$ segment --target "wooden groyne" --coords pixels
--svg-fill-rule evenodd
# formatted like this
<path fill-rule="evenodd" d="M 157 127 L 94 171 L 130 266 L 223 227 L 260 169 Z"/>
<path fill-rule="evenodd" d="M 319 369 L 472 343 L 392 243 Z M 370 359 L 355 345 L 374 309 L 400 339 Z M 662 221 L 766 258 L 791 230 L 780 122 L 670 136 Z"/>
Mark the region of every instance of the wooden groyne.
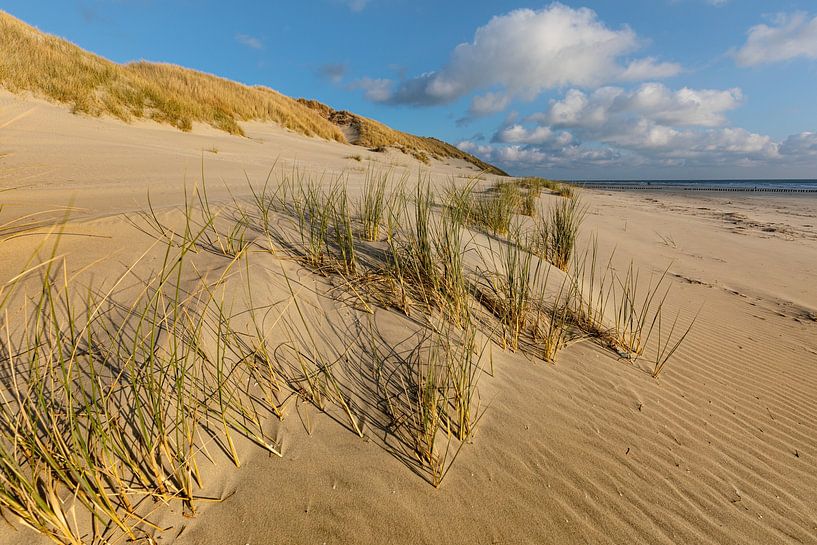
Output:
<path fill-rule="evenodd" d="M 575 183 L 573 184 L 585 189 L 594 189 L 612 191 L 698 191 L 721 192 L 741 192 L 764 193 L 817 193 L 817 188 L 779 188 L 757 187 L 708 187 L 686 186 L 660 185 L 625 185 L 587 184 Z"/>

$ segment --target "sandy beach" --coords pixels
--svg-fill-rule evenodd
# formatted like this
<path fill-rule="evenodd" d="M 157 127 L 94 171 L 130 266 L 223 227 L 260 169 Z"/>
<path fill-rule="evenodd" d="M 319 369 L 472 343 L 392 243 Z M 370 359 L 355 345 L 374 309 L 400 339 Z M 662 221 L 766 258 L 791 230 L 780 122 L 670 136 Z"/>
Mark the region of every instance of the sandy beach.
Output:
<path fill-rule="evenodd" d="M 576 246 L 579 253 L 595 242 L 601 260 L 624 272 L 632 261 L 646 283 L 667 271 L 666 315 L 695 325 L 656 379 L 647 357 L 633 362 L 587 338 L 572 339 L 552 364 L 490 342 L 490 370 L 486 363 L 479 378 L 480 419 L 474 435 L 462 446 L 437 489 L 396 449 L 381 401 L 373 397 L 369 364 L 343 352 L 372 323 L 388 346 L 416 343 L 417 317 L 386 307 L 370 313 L 334 294 L 339 282 L 313 272 L 283 251 L 262 251 L 254 245 L 246 265 L 203 251 L 193 257 L 199 276 L 184 281 L 220 284 L 230 300 L 241 301 L 247 284 L 279 313 L 294 320 L 290 296 L 299 298 L 322 345 L 346 354 L 349 363 L 339 380 L 363 426 L 361 438 L 338 406 L 322 411 L 297 394 L 284 404 L 285 417 L 264 419 L 264 432 L 276 441 L 280 457 L 236 434 L 234 450 L 212 439 L 198 461 L 201 480 L 194 516 L 179 501 L 140 506 L 151 523 L 143 542 L 188 544 L 333 543 L 666 543 L 754 544 L 817 543 L 817 219 L 817 197 L 705 193 L 580 191 L 588 212 Z M 272 168 L 330 180 L 342 175 L 352 201 L 360 197 L 367 170 L 380 169 L 412 177 L 423 171 L 440 195 L 448 182 L 480 175 L 473 165 L 454 159 L 425 164 L 394 149 L 383 153 L 295 134 L 270 123 L 244 123 L 245 138 L 197 125 L 189 134 L 147 121 L 127 122 L 71 114 L 66 107 L 0 91 L 0 224 L 9 225 L 0 238 L 0 284 L 14 278 L 35 251 L 46 257 L 59 229 L 57 253 L 73 283 L 122 298 L 140 289 L 138 285 L 161 260 L 162 250 L 142 221 L 149 204 L 162 224 L 183 230 L 185 193 L 205 177 L 210 202 L 221 209 L 250 199 Z M 1 544 L 47 543 L 46 539 L 8 516 L 0 525 Z M 21 290 L 5 312 L 26 312 L 25 299 L 36 294 L 36 282 Z M 544 208 L 561 198 L 543 193 L 537 205 Z M 499 177 L 482 176 L 481 185 L 495 184 Z M 282 278 L 298 283 L 293 293 Z"/>

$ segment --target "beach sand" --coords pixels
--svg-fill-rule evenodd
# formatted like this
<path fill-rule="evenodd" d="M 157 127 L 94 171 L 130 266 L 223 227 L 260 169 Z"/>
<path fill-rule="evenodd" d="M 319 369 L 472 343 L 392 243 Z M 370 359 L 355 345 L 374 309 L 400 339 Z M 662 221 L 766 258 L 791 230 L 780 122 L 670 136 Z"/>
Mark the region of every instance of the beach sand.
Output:
<path fill-rule="evenodd" d="M 218 453 L 201 465 L 205 483 L 200 495 L 219 500 L 199 502 L 195 518 L 182 517 L 179 505 L 155 506 L 150 521 L 165 530 L 155 542 L 188 544 L 345 543 L 581 543 L 728 544 L 817 543 L 817 198 L 811 196 L 605 192 L 582 191 L 588 211 L 579 246 L 596 236 L 599 254 L 623 270 L 632 260 L 646 278 L 667 271 L 672 288 L 666 307 L 686 324 L 699 312 L 693 329 L 658 379 L 651 378 L 648 363 L 623 361 L 587 339 L 565 348 L 554 366 L 494 347 L 492 354 L 493 375 L 480 379 L 483 414 L 473 440 L 461 450 L 440 488 L 433 488 L 392 452 L 382 430 L 372 423 L 362 440 L 336 417 L 296 401 L 283 421 L 269 431 L 282 439 L 283 458 L 241 442 L 242 467 L 236 468 Z M 59 250 L 72 268 L 103 286 L 151 248 L 151 238 L 128 221 L 150 201 L 169 223 L 180 221 L 185 187 L 200 181 L 203 169 L 213 203 L 248 194 L 246 178 L 260 184 L 273 164 L 331 178 L 347 172 L 350 195 L 359 190 L 367 167 L 430 171 L 433 184 L 477 174 L 470 165 L 458 162 L 422 164 L 396 151 L 383 153 L 302 137 L 267 124 L 246 123 L 247 139 L 197 126 L 190 134 L 146 122 L 132 124 L 74 116 L 63 107 L 0 92 L 0 197 L 5 221 L 34 214 L 39 227 L 28 227 L 0 244 L 0 281 L 17 273 L 50 226 L 68 217 Z M 338 301 L 317 292 L 303 295 L 322 316 L 323 331 L 350 334 L 351 313 Z M 309 286 L 321 285 L 291 261 L 281 266 L 273 255 L 260 262 L 252 283 L 282 291 L 280 268 Z M 10 519 L 0 523 L 0 545 L 47 542 Z M 376 320 L 387 338 L 400 339 L 412 324 L 397 312 L 378 311 Z M 202 266 L 217 271 L 221 260 L 202 256 Z"/>

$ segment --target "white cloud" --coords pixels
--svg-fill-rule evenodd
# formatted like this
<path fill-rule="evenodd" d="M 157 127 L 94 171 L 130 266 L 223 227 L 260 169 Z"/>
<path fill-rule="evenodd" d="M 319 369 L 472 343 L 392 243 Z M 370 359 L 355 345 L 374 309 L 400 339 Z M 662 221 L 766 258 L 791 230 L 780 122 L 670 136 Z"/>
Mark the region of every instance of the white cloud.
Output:
<path fill-rule="evenodd" d="M 651 58 L 623 61 L 626 57 L 639 49 L 642 43 L 630 28 L 612 29 L 599 20 L 595 12 L 587 8 L 573 9 L 557 2 L 541 10 L 521 9 L 493 18 L 484 26 L 477 29 L 472 42 L 461 44 L 454 49 L 447 64 L 440 71 L 430 72 L 401 82 L 379 101 L 415 105 L 429 105 L 447 103 L 475 91 L 499 86 L 505 94 L 531 99 L 546 90 L 568 85 L 591 87 L 615 81 L 668 77 L 679 73 L 680 66 L 673 63 L 661 63 Z"/>
<path fill-rule="evenodd" d="M 478 145 L 470 141 L 459 142 L 458 147 L 464 151 L 478 155 L 484 159 L 517 169 L 536 169 L 562 167 L 568 167 L 572 169 L 584 166 L 592 166 L 596 167 L 615 166 L 636 160 L 634 156 L 628 156 L 619 151 L 607 146 L 599 146 L 595 147 L 575 145 L 549 149 L 535 146 L 517 145 L 496 146 Z"/>
<path fill-rule="evenodd" d="M 672 77 L 680 73 L 681 67 L 677 63 L 659 62 L 655 58 L 650 57 L 636 60 L 629 63 L 624 71 L 619 75 L 617 79 L 623 81 L 641 81 L 649 79 L 656 79 Z"/>
<path fill-rule="evenodd" d="M 780 146 L 780 153 L 786 156 L 795 157 L 813 157 L 817 156 L 817 133 L 813 132 L 805 132 L 798 134 L 789 136 Z"/>
<path fill-rule="evenodd" d="M 746 43 L 733 54 L 737 63 L 742 66 L 753 66 L 784 61 L 797 58 L 817 59 L 817 17 L 812 18 L 804 12 L 797 12 L 790 14 L 780 14 L 775 17 L 771 25 L 761 24 L 749 29 Z"/>
<path fill-rule="evenodd" d="M 684 88 L 674 91 L 661 84 L 647 83 L 631 90 L 614 87 L 603 87 L 589 94 L 575 89 L 567 91 L 561 100 L 552 101 L 547 110 L 521 121 L 510 121 L 495 133 L 492 146 L 480 146 L 473 152 L 511 169 L 523 167 L 556 168 L 657 166 L 744 166 L 778 164 L 787 153 L 789 157 L 812 153 L 817 157 L 817 133 L 805 133 L 791 137 L 783 143 L 775 142 L 772 138 L 740 128 L 725 127 L 725 113 L 739 105 L 744 97 L 739 89 L 717 90 Z"/>
<path fill-rule="evenodd" d="M 554 139 L 554 133 L 548 126 L 540 126 L 530 130 L 519 124 L 515 124 L 502 129 L 497 135 L 496 140 L 507 143 L 522 144 L 543 144 Z"/>
<path fill-rule="evenodd" d="M 511 97 L 503 93 L 490 92 L 485 94 L 476 96 L 472 99 L 468 114 L 473 117 L 483 116 L 504 111 L 510 103 Z"/>
<path fill-rule="evenodd" d="M 692 89 L 686 87 L 673 91 L 660 83 L 646 83 L 631 91 L 615 87 L 603 87 L 589 94 L 573 89 L 568 91 L 563 100 L 551 102 L 550 108 L 545 112 L 532 116 L 532 120 L 551 125 L 568 128 L 614 126 L 631 124 L 633 118 L 644 118 L 661 125 L 696 126 L 718 126 L 726 122 L 724 113 L 739 106 L 743 100 L 742 90 L 735 88 L 726 90 Z"/>
<path fill-rule="evenodd" d="M 628 132 L 604 137 L 600 140 L 615 146 L 638 152 L 646 152 L 655 157 L 694 159 L 715 163 L 738 158 L 762 161 L 778 158 L 778 145 L 770 137 L 753 133 L 740 128 L 725 128 L 701 130 L 687 129 L 678 129 L 659 125 L 643 120 Z"/>
<path fill-rule="evenodd" d="M 555 131 L 546 126 L 539 126 L 532 129 L 528 129 L 522 125 L 517 123 L 503 128 L 498 132 L 493 140 L 504 143 L 519 144 L 547 145 L 551 146 L 562 147 L 572 144 L 573 140 L 573 135 L 566 131 Z"/>
<path fill-rule="evenodd" d="M 235 37 L 236 41 L 241 44 L 252 49 L 261 50 L 265 47 L 264 46 L 262 40 L 256 37 L 244 34 L 237 34 Z"/>
<path fill-rule="evenodd" d="M 535 131 L 527 133 L 519 132 L 505 144 L 479 145 L 469 142 L 461 143 L 461 148 L 511 170 L 527 169 L 564 168 L 573 171 L 589 168 L 664 167 L 721 167 L 726 168 L 780 165 L 791 161 L 790 157 L 784 155 L 785 144 L 777 143 L 769 137 L 738 128 L 698 129 L 679 129 L 651 124 L 645 121 L 628 133 L 586 142 L 579 141 L 569 136 L 544 140 L 536 144 Z M 612 170 L 606 176 L 615 176 Z M 811 152 L 817 155 L 817 147 Z"/>
<path fill-rule="evenodd" d="M 479 144 L 471 140 L 463 140 L 456 144 L 456 147 L 466 152 L 487 157 L 491 157 L 494 151 L 492 146 L 485 144 Z"/>

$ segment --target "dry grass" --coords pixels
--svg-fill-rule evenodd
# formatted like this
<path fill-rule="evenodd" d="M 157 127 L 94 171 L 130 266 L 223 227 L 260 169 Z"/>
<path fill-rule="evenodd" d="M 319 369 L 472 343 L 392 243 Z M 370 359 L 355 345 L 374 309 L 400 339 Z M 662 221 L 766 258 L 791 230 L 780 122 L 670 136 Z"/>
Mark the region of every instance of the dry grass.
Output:
<path fill-rule="evenodd" d="M 144 118 L 170 124 L 183 130 L 190 130 L 194 122 L 205 123 L 234 134 L 243 134 L 239 122 L 249 120 L 272 121 L 301 134 L 346 142 L 340 129 L 312 110 L 281 94 L 265 87 L 251 87 L 199 72 L 167 64 L 138 62 L 121 65 L 85 51 L 65 40 L 43 33 L 0 10 L 0 85 L 13 92 L 28 91 L 45 98 L 70 105 L 74 111 L 96 116 L 109 115 L 127 121 L 136 118 Z"/>
<path fill-rule="evenodd" d="M 551 205 L 546 215 L 537 221 L 534 233 L 531 242 L 531 246 L 538 254 L 563 271 L 567 271 L 572 261 L 579 232 L 586 213 L 586 208 L 578 197 L 571 197 L 559 201 Z"/>
<path fill-rule="evenodd" d="M 110 297 L 117 287 L 131 278 L 131 268 L 103 293 L 77 286 L 63 264 L 52 258 L 41 272 L 39 293 L 26 312 L 31 318 L 20 328 L 5 315 L 0 353 L 0 365 L 6 380 L 0 394 L 0 505 L 57 543 L 107 542 L 117 533 L 135 542 L 160 529 L 149 522 L 144 500 L 165 503 L 178 502 L 192 515 L 202 481 L 197 460 L 207 452 L 201 436 L 211 434 L 235 465 L 241 464 L 233 440 L 237 433 L 277 454 L 274 442 L 265 436 L 260 420 L 263 410 L 244 385 L 245 359 L 237 356 L 242 351 L 227 314 L 223 296 L 203 282 L 197 290 L 187 292 L 180 284 L 198 240 L 174 235 L 167 239 L 164 261 L 131 302 L 115 302 Z M 76 516 L 87 513 L 92 533 L 86 536 Z"/>
<path fill-rule="evenodd" d="M 194 514 L 206 476 L 198 469 L 200 460 L 214 461 L 206 446 L 215 444 L 236 467 L 243 461 L 240 437 L 276 456 L 282 455 L 280 440 L 270 436 L 267 418 L 282 418 L 287 399 L 295 397 L 312 404 L 361 437 L 367 436 L 367 414 L 353 391 L 360 377 L 348 375 L 370 361 L 381 397 L 375 405 L 391 422 L 388 432 L 398 439 L 410 464 L 434 486 L 440 486 L 464 445 L 471 441 L 482 413 L 479 390 L 484 351 L 494 341 L 537 360 L 552 361 L 572 338 L 593 338 L 631 360 L 652 355 L 651 376 L 658 377 L 691 330 L 665 318 L 666 273 L 640 281 L 634 266 L 621 273 L 597 265 L 595 246 L 575 262 L 554 296 L 547 288 L 552 268 L 532 254 L 523 228 L 514 229 L 510 240 L 489 240 L 483 271 L 466 269 L 462 256 L 471 246 L 456 203 L 470 200 L 469 190 L 457 193 L 439 213 L 428 179 L 420 179 L 412 200 L 402 191 L 402 181 L 384 198 L 390 251 L 371 252 L 384 244 L 353 237 L 353 218 L 342 178 L 327 185 L 292 171 L 251 190 L 248 202 L 211 203 L 204 186 L 195 189 L 186 201 L 184 226 L 178 231 L 160 222 L 152 209 L 133 221 L 156 237 L 165 255 L 132 299 L 115 301 L 112 294 L 133 277 L 141 259 L 103 292 L 80 287 L 56 255 L 58 239 L 49 255 L 0 287 L 0 371 L 5 379 L 0 391 L 0 507 L 59 544 L 150 540 L 161 530 L 150 522 L 152 509 L 164 504 L 179 504 L 188 515 Z M 419 304 L 403 304 L 415 312 L 409 352 L 385 343 L 372 326 L 351 344 L 346 337 L 326 341 L 331 334 L 307 308 L 283 267 L 287 256 L 275 257 L 290 297 L 280 306 L 255 299 L 250 262 L 258 254 L 270 259 L 263 237 L 328 279 L 339 277 L 359 302 L 367 298 L 366 284 L 375 278 L 378 292 L 391 288 L 397 299 L 409 292 Z M 198 275 L 194 255 L 203 248 L 221 257 L 224 266 L 217 281 Z M 12 321 L 9 302 L 23 280 L 35 281 L 22 320 Z M 224 283 L 241 265 L 247 309 L 235 309 Z M 4 232 L 30 220 L 0 223 L 0 244 Z M 268 335 L 279 324 L 287 334 L 273 342 Z M 384 262 L 359 259 L 359 255 L 380 255 Z M 477 308 L 487 308 L 494 321 L 484 320 Z M 93 520 L 90 524 L 76 522 L 79 515 Z"/>
<path fill-rule="evenodd" d="M 535 177 L 529 177 L 516 180 L 514 183 L 520 187 L 537 193 L 544 189 L 549 191 L 554 194 L 568 198 L 572 197 L 573 193 L 571 187 L 564 182 L 560 182 L 552 180 Z"/>
<path fill-rule="evenodd" d="M 534 284 L 534 268 L 533 255 L 517 244 L 502 242 L 495 251 L 492 244 L 489 248 L 488 258 L 483 257 L 487 269 L 486 282 L 487 290 L 492 301 L 494 301 L 493 310 L 503 327 L 503 346 L 517 351 L 520 339 L 527 328 L 531 309 Z"/>
<path fill-rule="evenodd" d="M 431 158 L 438 159 L 452 158 L 464 160 L 474 165 L 484 172 L 497 175 L 508 176 L 505 172 L 447 143 L 432 137 L 421 137 L 397 131 L 377 121 L 346 111 L 337 111 L 324 104 L 314 100 L 298 99 L 301 104 L 313 109 L 338 126 L 346 128 L 356 136 L 349 139 L 351 143 L 369 148 L 375 151 L 383 151 L 387 148 L 394 148 L 410 155 L 427 164 Z"/>
<path fill-rule="evenodd" d="M 379 173 L 369 170 L 364 181 L 363 195 L 358 207 L 360 216 L 363 226 L 363 236 L 366 241 L 374 241 L 378 240 L 381 225 L 385 211 L 386 201 L 386 193 L 389 177 L 389 173 Z"/>
<path fill-rule="evenodd" d="M 233 134 L 244 135 L 240 122 L 253 120 L 274 122 L 297 133 L 347 143 L 343 128 L 351 127 L 356 136 L 351 143 L 370 148 L 396 148 L 426 163 L 432 158 L 440 159 L 453 158 L 464 160 L 489 173 L 506 175 L 503 171 L 436 138 L 420 137 L 394 130 L 379 122 L 347 112 L 338 112 L 316 101 L 294 100 L 264 86 L 249 86 L 212 75 L 169 64 L 140 61 L 124 64 L 118 64 L 86 51 L 63 39 L 43 33 L 0 10 L 0 85 L 13 92 L 29 92 L 44 98 L 69 105 L 74 112 L 96 116 L 109 115 L 126 121 L 142 118 L 172 125 L 188 132 L 196 122 L 204 123 Z M 361 155 L 351 155 L 352 160 L 361 161 Z"/>
<path fill-rule="evenodd" d="M 689 322 L 685 330 L 679 328 L 680 313 L 667 325 L 665 306 L 671 287 L 667 282 L 668 267 L 658 274 L 652 272 L 646 282 L 639 271 L 631 262 L 622 275 L 613 265 L 614 255 L 610 256 L 604 267 L 599 265 L 595 239 L 589 249 L 574 259 L 572 274 L 574 286 L 570 294 L 570 312 L 574 321 L 587 333 L 596 337 L 612 348 L 622 357 L 630 361 L 638 360 L 651 350 L 653 363 L 652 376 L 656 379 L 691 331 L 697 319 L 697 313 Z"/>
<path fill-rule="evenodd" d="M 495 235 L 505 235 L 509 234 L 514 214 L 520 213 L 524 197 L 515 184 L 500 183 L 484 195 L 477 196 L 469 194 L 470 200 L 464 201 L 469 208 L 466 214 L 458 210 L 457 216 L 467 218 L 468 225 L 491 233 Z"/>
<path fill-rule="evenodd" d="M 461 330 L 446 321 L 431 320 L 427 328 L 411 339 L 411 349 L 406 353 L 390 348 L 384 352 L 374 349 L 371 354 L 378 366 L 378 385 L 383 395 L 386 408 L 396 434 L 408 456 L 414 460 L 433 486 L 439 487 L 463 446 L 473 437 L 478 422 L 481 416 L 477 384 L 482 373 L 482 363 L 486 345 L 477 349 L 476 330 L 472 324 L 466 323 Z M 373 338 L 372 346 L 377 347 L 377 341 Z"/>

